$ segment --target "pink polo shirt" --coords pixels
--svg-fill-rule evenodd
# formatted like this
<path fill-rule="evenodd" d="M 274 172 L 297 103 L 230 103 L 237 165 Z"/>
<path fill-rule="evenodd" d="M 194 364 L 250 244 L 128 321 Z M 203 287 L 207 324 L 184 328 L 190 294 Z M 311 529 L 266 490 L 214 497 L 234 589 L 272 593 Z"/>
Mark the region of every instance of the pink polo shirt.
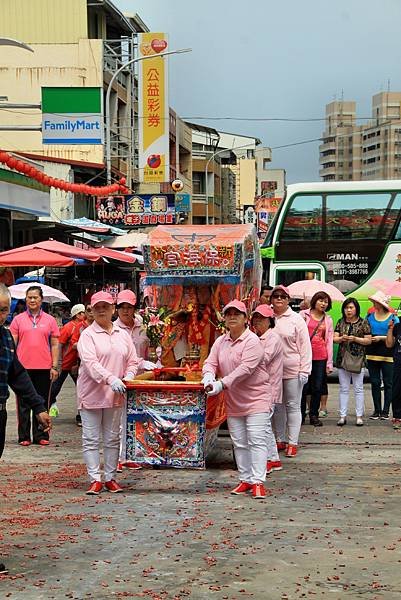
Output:
<path fill-rule="evenodd" d="M 275 314 L 275 332 L 280 335 L 283 345 L 283 378 L 286 379 L 298 378 L 300 371 L 308 376 L 311 372 L 312 364 L 312 352 L 308 329 L 304 320 L 299 314 L 288 308 L 283 314 L 279 315 Z"/>
<path fill-rule="evenodd" d="M 281 339 L 274 329 L 269 329 L 259 338 L 263 345 L 265 352 L 265 364 L 269 375 L 269 379 L 274 404 L 278 404 L 282 403 L 282 392 L 283 370 L 283 347 Z"/>
<path fill-rule="evenodd" d="M 58 338 L 60 334 L 56 320 L 50 315 L 41 310 L 39 314 L 34 317 L 28 310 L 15 316 L 10 325 L 10 331 L 14 338 L 18 338 L 17 345 L 17 355 L 19 360 L 26 369 L 50 369 L 52 366 L 52 359 L 50 347 L 50 341 L 51 337 Z"/>
<path fill-rule="evenodd" d="M 149 345 L 149 339 L 146 334 L 142 329 L 143 324 L 143 320 L 141 316 L 135 314 L 135 323 L 133 329 L 126 325 L 118 317 L 115 323 L 117 324 L 129 334 L 134 344 L 138 357 L 143 359 L 147 359 L 147 353 Z"/>
<path fill-rule="evenodd" d="M 138 358 L 130 335 L 114 322 L 112 330 L 110 334 L 94 322 L 83 331 L 79 339 L 77 349 L 81 361 L 77 383 L 77 401 L 78 409 L 84 408 L 88 409 L 111 408 L 115 406 L 121 406 L 124 400 L 124 395 L 113 392 L 110 386 L 114 379 L 118 378 L 122 379 L 128 371 L 136 374 L 138 367 Z"/>
<path fill-rule="evenodd" d="M 257 336 L 247 328 L 240 337 L 233 341 L 228 333 L 219 337 L 212 346 L 210 353 L 203 366 L 203 374 L 211 373 L 220 377 L 226 389 L 224 391 L 227 412 L 227 416 L 245 416 L 249 414 L 269 412 L 273 401 L 269 379 L 269 375 L 265 366 L 263 345 Z"/>

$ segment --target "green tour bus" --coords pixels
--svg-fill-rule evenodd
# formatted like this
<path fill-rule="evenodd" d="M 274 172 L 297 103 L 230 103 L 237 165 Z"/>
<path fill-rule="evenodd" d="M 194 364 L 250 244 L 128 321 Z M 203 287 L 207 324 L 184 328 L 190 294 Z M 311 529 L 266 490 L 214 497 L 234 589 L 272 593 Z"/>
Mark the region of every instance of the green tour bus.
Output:
<path fill-rule="evenodd" d="M 271 224 L 261 248 L 264 271 L 263 281 L 273 286 L 281 283 L 286 285 L 311 277 L 333 284 L 347 296 L 357 298 L 361 305 L 361 315 L 365 316 L 370 304 L 368 298 L 377 288 L 374 282 L 380 279 L 393 282 L 401 281 L 401 180 L 321 182 L 288 185 L 285 196 Z M 334 303 L 332 314 L 334 320 L 340 316 L 340 303 Z M 392 306 L 398 309 L 400 298 L 392 298 Z"/>

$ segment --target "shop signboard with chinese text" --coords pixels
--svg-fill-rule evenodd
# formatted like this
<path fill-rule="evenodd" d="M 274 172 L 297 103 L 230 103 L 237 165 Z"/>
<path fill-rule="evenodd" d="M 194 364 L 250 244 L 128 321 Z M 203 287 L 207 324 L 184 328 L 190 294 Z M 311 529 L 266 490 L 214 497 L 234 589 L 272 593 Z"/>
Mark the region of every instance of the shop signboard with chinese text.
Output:
<path fill-rule="evenodd" d="M 162 224 L 175 224 L 175 194 L 148 194 L 138 195 L 137 194 L 124 196 L 114 196 L 98 198 L 96 202 L 96 210 L 97 220 L 108 225 L 113 225 L 133 227 L 138 226 L 154 226 Z"/>
<path fill-rule="evenodd" d="M 139 92 L 138 120 L 139 124 L 139 176 L 141 182 L 156 183 L 169 181 L 169 113 L 168 90 L 168 59 L 159 55 L 167 50 L 168 46 L 166 33 L 143 33 L 139 36 L 139 57 L 154 57 L 139 61 L 139 78 L 138 82 Z"/>
<path fill-rule="evenodd" d="M 276 197 L 261 197 L 255 197 L 255 210 L 257 214 L 257 228 L 259 240 L 262 242 L 266 235 L 269 226 L 280 205 L 282 198 Z M 266 183 L 273 183 L 271 182 L 263 182 Z"/>

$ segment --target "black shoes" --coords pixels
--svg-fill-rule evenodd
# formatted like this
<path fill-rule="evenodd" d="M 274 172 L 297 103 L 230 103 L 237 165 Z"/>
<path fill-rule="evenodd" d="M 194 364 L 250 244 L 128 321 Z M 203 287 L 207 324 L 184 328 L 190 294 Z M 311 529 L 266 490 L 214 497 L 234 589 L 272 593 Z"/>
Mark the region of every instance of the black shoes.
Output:
<path fill-rule="evenodd" d="M 4 575 L 8 574 L 8 570 L 5 566 L 4 563 L 0 563 L 0 575 Z"/>
<path fill-rule="evenodd" d="M 375 411 L 372 415 L 369 416 L 369 419 L 374 420 L 379 420 L 380 418 L 380 413 L 379 413 Z"/>
<path fill-rule="evenodd" d="M 318 417 L 319 416 L 310 415 L 310 424 L 316 427 L 320 427 L 324 425 L 323 424 Z"/>

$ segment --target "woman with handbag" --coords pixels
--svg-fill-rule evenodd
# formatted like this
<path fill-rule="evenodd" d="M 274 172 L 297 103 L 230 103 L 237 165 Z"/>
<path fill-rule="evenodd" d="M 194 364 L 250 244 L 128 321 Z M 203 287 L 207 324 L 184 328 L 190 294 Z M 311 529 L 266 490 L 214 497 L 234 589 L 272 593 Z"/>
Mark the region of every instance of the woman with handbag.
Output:
<path fill-rule="evenodd" d="M 319 417 L 320 400 L 323 394 L 326 375 L 332 371 L 333 367 L 333 338 L 334 332 L 332 318 L 325 313 L 332 308 L 331 297 L 325 292 L 321 291 L 314 294 L 311 300 L 309 309 L 303 310 L 299 313 L 305 320 L 307 326 L 312 348 L 312 369 L 309 379 L 308 384 L 304 386 L 301 404 L 303 420 L 305 415 L 307 388 L 309 387 L 311 397 L 309 413 L 310 424 L 314 426 L 322 426 L 323 424 Z"/>
<path fill-rule="evenodd" d="M 364 402 L 364 395 L 363 384 L 365 357 L 365 347 L 371 343 L 371 332 L 369 323 L 360 317 L 360 306 L 356 298 L 349 298 L 342 303 L 342 317 L 337 323 L 334 332 L 334 343 L 339 344 L 336 365 L 338 369 L 340 388 L 340 418 L 337 423 L 338 426 L 344 426 L 346 422 L 350 388 L 352 382 L 354 389 L 356 412 L 356 426 L 363 426 Z"/>

